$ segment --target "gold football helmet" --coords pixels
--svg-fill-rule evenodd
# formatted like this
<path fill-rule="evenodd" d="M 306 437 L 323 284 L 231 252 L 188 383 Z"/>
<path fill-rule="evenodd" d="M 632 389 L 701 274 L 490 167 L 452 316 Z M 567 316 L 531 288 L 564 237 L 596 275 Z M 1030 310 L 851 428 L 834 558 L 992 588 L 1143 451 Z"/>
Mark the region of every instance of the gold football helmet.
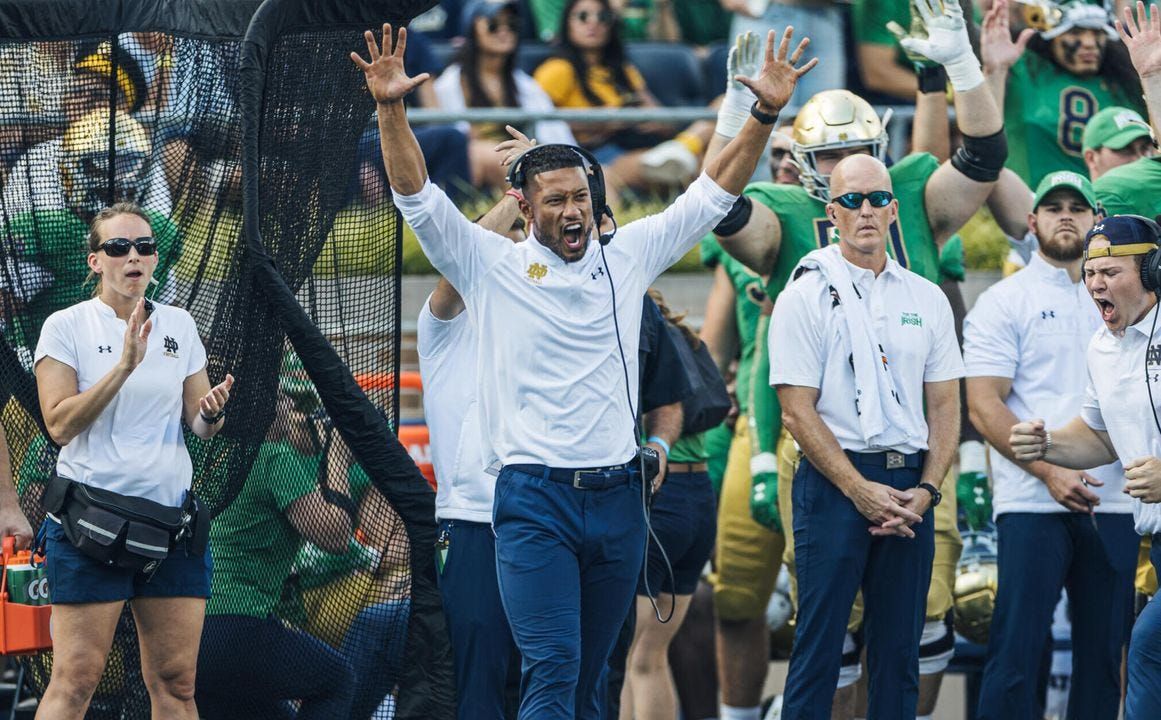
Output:
<path fill-rule="evenodd" d="M 1060 25 L 1063 19 L 1063 12 L 1059 5 L 1051 0 L 1019 0 L 1018 4 L 1024 25 L 1039 32 L 1044 33 L 1050 32 Z"/>
<path fill-rule="evenodd" d="M 870 154 L 882 161 L 886 156 L 888 140 L 885 120 L 881 120 L 868 102 L 848 90 L 827 90 L 814 95 L 801 109 L 794 122 L 792 152 L 800 168 L 802 185 L 811 196 L 824 202 L 830 201 L 829 173 L 823 174 L 818 170 L 817 153 L 850 148 L 867 148 Z"/>
<path fill-rule="evenodd" d="M 143 125 L 125 112 L 119 111 L 115 114 L 116 128 L 115 152 L 108 147 L 110 119 L 108 108 L 93 111 L 68 127 L 62 139 L 60 158 L 60 172 L 68 208 L 90 217 L 109 203 L 107 199 L 110 177 L 109 162 L 114 161 L 112 177 L 117 200 L 137 200 L 144 190 L 145 174 L 151 150 L 149 134 Z"/>
<path fill-rule="evenodd" d="M 954 589 L 955 626 L 958 633 L 970 641 L 981 644 L 987 644 L 998 586 L 998 571 L 996 541 L 994 531 L 963 532 L 963 551 L 957 567 Z"/>

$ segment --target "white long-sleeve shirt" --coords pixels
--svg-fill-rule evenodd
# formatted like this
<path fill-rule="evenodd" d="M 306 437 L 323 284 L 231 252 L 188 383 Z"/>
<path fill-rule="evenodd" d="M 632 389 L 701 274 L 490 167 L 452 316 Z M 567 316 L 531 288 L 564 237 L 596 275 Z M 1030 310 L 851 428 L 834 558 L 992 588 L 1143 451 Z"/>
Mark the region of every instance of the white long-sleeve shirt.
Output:
<path fill-rule="evenodd" d="M 568 264 L 531 236 L 520 244 L 471 223 L 437 187 L 428 182 L 413 196 L 394 195 L 396 205 L 414 230 L 427 257 L 461 294 L 479 334 L 478 370 L 482 442 L 487 462 L 539 464 L 559 468 L 599 467 L 628 461 L 635 454 L 634 421 L 626 395 L 626 373 L 631 397 L 637 398 L 637 358 L 643 294 L 658 275 L 678 260 L 726 215 L 736 198 L 703 174 L 664 212 L 626 224 L 604 250 L 609 270 L 605 270 L 600 244 L 592 239 L 583 258 Z M 615 308 L 626 372 L 614 327 L 610 273 L 615 291 Z"/>

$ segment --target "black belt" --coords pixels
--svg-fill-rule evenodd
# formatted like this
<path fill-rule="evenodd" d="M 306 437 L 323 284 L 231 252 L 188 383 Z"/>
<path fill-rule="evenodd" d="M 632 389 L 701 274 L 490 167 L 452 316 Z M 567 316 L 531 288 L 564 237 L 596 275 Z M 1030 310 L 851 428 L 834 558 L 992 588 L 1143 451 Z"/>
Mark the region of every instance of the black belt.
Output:
<path fill-rule="evenodd" d="M 640 476 L 639 462 L 635 459 L 627 463 L 613 466 L 577 469 L 555 468 L 534 464 L 516 464 L 504 466 L 515 471 L 560 483 L 571 485 L 575 488 L 585 490 L 605 489 L 627 484 L 634 475 Z"/>
<path fill-rule="evenodd" d="M 844 451 L 847 456 L 856 467 L 865 467 L 890 470 L 895 469 L 922 469 L 925 455 L 924 451 L 907 454 L 893 451 L 875 452 L 857 452 L 849 451 Z"/>

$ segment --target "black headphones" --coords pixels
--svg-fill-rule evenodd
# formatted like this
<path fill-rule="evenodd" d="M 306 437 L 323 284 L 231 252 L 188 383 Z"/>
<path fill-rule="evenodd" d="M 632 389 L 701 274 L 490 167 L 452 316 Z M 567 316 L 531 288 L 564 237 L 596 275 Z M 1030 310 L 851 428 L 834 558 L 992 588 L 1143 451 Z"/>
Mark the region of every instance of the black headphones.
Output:
<path fill-rule="evenodd" d="M 506 180 L 512 188 L 523 191 L 527 181 L 524 170 L 524 162 L 531 155 L 547 148 L 566 148 L 577 154 L 581 160 L 587 179 L 592 203 L 594 219 L 599 231 L 602 217 L 607 215 L 615 223 L 612 232 L 599 234 L 600 245 L 607 245 L 612 239 L 616 231 L 616 226 L 612 211 L 606 201 L 606 186 L 602 167 L 593 154 L 582 148 L 572 145 L 560 143 L 551 143 L 532 147 L 523 153 L 512 162 L 508 169 Z"/>
<path fill-rule="evenodd" d="M 1157 249 L 1147 251 L 1141 266 L 1141 280 L 1145 290 L 1161 294 L 1161 252 Z M 1161 244 L 1161 224 L 1154 220 L 1138 215 L 1124 215 L 1120 217 L 1129 217 L 1139 221 L 1148 227 L 1152 233 L 1154 243 Z"/>

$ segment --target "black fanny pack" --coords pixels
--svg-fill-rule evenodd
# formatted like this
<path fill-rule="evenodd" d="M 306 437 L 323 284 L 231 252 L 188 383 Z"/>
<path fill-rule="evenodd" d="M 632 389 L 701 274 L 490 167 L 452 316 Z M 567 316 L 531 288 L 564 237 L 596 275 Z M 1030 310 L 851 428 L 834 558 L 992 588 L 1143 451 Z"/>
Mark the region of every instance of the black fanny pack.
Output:
<path fill-rule="evenodd" d="M 189 555 L 203 556 L 208 542 L 209 514 L 203 511 L 200 501 L 190 491 L 181 507 L 166 506 L 144 498 L 132 497 L 82 484 L 54 474 L 45 493 L 43 502 L 46 510 L 60 519 L 64 533 L 72 545 L 86 555 L 104 564 L 151 574 L 169 554 L 180 547 Z"/>

